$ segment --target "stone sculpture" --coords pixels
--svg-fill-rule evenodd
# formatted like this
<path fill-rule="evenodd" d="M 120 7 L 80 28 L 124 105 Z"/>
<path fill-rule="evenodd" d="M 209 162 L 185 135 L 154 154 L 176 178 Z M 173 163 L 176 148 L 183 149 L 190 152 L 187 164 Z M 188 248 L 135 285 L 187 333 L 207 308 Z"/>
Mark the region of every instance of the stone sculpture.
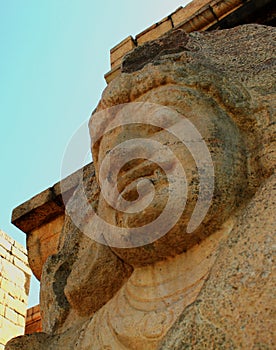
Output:
<path fill-rule="evenodd" d="M 18 349 L 190 349 L 273 349 L 273 271 L 272 246 L 275 229 L 275 116 L 273 108 L 275 97 L 275 75 L 271 75 L 275 63 L 273 41 L 275 29 L 257 25 L 246 25 L 227 30 L 205 33 L 186 34 L 180 30 L 172 32 L 157 40 L 142 45 L 126 56 L 122 65 L 122 74 L 108 85 L 91 121 L 93 135 L 101 132 L 103 136 L 93 144 L 92 150 L 95 167 L 86 171 L 80 185 L 67 207 L 68 213 L 60 242 L 59 253 L 48 258 L 43 270 L 41 285 L 41 304 L 44 332 L 14 339 L 5 348 L 9 350 Z M 144 245 L 136 237 L 124 236 L 126 247 L 114 243 L 111 232 L 97 232 L 106 245 L 94 241 L 86 234 L 96 214 L 113 225 L 126 228 L 141 227 L 156 219 L 164 209 L 170 195 L 166 175 L 173 171 L 175 164 L 171 160 L 161 169 L 141 157 L 132 161 L 121 170 L 116 184 L 126 200 L 134 203 L 137 198 L 137 179 L 142 177 L 151 181 L 155 186 L 156 196 L 142 214 L 117 212 L 104 200 L 98 183 L 104 158 L 123 140 L 138 137 L 153 140 L 169 147 L 185 169 L 188 189 L 185 209 L 176 224 L 164 235 Z M 186 230 L 202 189 L 205 199 L 209 196 L 208 187 L 200 189 L 200 177 L 195 160 L 188 148 L 171 134 L 153 125 L 123 125 L 110 132 L 103 132 L 130 103 L 138 103 L 138 110 L 152 113 L 156 105 L 163 107 L 165 123 L 174 118 L 174 111 L 190 120 L 202 136 L 211 155 L 214 174 L 214 191 L 210 207 L 199 226 L 191 232 Z M 89 203 L 94 209 L 94 214 L 87 212 L 83 197 L 83 188 Z M 181 205 L 181 194 L 176 191 L 174 197 L 175 209 Z M 82 212 L 82 218 L 77 226 L 71 215 Z M 112 173 L 102 173 L 113 186 Z M 102 113 L 116 105 L 115 112 Z M 118 152 L 117 161 L 123 156 Z M 190 142 L 202 142 L 192 138 Z M 127 245 L 133 239 L 133 247 Z M 145 191 L 143 200 L 148 199 Z"/>

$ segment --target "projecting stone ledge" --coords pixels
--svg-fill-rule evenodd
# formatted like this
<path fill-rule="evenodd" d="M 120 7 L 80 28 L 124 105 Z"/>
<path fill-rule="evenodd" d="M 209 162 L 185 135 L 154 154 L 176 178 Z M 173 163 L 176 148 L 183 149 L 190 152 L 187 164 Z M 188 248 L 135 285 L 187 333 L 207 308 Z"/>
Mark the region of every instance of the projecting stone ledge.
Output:
<path fill-rule="evenodd" d="M 14 209 L 12 213 L 12 223 L 21 230 L 26 233 L 27 245 L 29 264 L 35 276 L 40 280 L 43 266 L 48 256 L 56 253 L 60 234 L 63 226 L 65 213 L 65 207 L 64 202 L 68 201 L 74 192 L 82 176 L 84 170 L 88 169 L 94 172 L 94 167 L 92 163 L 79 170 L 69 176 L 60 182 L 38 194 Z"/>
<path fill-rule="evenodd" d="M 110 58 L 111 70 L 105 74 L 105 79 L 108 84 L 120 74 L 125 55 L 129 54 L 131 51 L 147 42 L 155 40 L 161 37 L 165 34 L 176 29 L 181 29 L 188 33 L 199 31 L 208 31 L 218 29 L 229 29 L 242 24 L 255 23 L 269 25 L 275 25 L 276 12 L 274 0 L 193 0 L 184 7 L 180 7 L 170 14 L 156 23 L 147 28 L 133 38 L 132 36 L 129 36 L 110 50 Z"/>

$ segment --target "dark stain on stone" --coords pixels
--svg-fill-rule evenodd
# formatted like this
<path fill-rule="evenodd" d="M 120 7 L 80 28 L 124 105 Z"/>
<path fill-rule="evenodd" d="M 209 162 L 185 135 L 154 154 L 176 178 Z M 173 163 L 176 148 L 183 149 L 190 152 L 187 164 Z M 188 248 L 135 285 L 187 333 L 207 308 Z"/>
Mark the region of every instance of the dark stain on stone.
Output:
<path fill-rule="evenodd" d="M 165 55 L 173 54 L 184 51 L 188 51 L 187 45 L 189 38 L 187 34 L 182 30 L 175 30 L 157 40 L 147 42 L 143 45 L 139 46 L 134 50 L 127 55 L 125 57 L 122 63 L 122 73 L 131 73 L 142 69 L 147 64 L 156 60 Z"/>

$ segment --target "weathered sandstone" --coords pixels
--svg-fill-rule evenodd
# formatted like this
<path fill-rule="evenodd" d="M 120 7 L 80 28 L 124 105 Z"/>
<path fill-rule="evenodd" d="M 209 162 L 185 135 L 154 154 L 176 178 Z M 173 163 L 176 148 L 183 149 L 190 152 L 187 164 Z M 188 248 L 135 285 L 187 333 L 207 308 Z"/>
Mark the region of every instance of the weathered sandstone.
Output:
<path fill-rule="evenodd" d="M 41 283 L 41 305 L 44 333 L 13 339 L 5 349 L 99 350 L 104 349 L 272 349 L 275 345 L 273 331 L 273 292 L 273 236 L 275 232 L 275 105 L 275 28 L 256 25 L 245 25 L 228 30 L 187 34 L 180 30 L 140 46 L 124 58 L 121 75 L 112 81 L 103 93 L 101 100 L 89 124 L 92 137 L 92 151 L 95 168 L 88 168 L 67 206 L 67 214 L 61 235 L 57 253 L 49 257 L 43 267 Z M 173 202 L 168 221 L 182 205 L 183 192 L 168 186 L 168 178 L 177 167 L 177 162 L 185 169 L 187 186 L 186 205 L 176 224 L 156 240 L 142 242 L 150 237 L 157 238 L 159 232 L 152 232 L 140 237 L 131 234 L 131 229 L 149 224 L 160 216 L 172 195 Z M 116 211 L 104 196 L 105 185 L 122 193 L 117 202 L 129 201 L 127 210 L 136 206 L 138 177 L 154 184 L 155 193 L 151 202 L 141 213 Z M 169 128 L 179 116 L 190 121 L 201 135 L 201 139 L 188 134 L 184 146 L 176 137 L 150 122 L 156 115 Z M 166 161 L 162 169 L 144 157 L 138 156 L 132 145 L 120 152 L 115 152 L 117 146 L 132 138 L 148 140 L 160 146 L 160 152 L 143 141 L 143 150 L 155 160 Z M 189 231 L 189 221 L 202 192 L 204 204 L 212 196 L 209 210 L 194 230 Z M 100 224 L 93 226 L 98 215 L 113 227 L 126 229 L 123 235 L 114 239 L 113 230 L 104 230 Z M 206 155 L 200 153 L 203 140 L 211 156 L 213 169 L 214 193 L 210 193 L 208 174 L 212 174 Z M 116 179 L 112 170 L 126 158 L 124 151 L 133 152 L 133 159 L 122 167 Z M 162 157 L 163 145 L 169 148 L 178 160 Z M 107 154 L 114 157 L 114 168 L 104 164 Z M 135 121 L 138 115 L 144 123 L 124 125 L 124 119 Z M 147 203 L 149 191 L 142 192 L 141 203 Z M 196 157 L 203 159 L 201 168 L 197 168 Z M 119 120 L 121 124 L 114 129 L 108 129 Z M 179 175 L 177 180 L 181 185 L 185 179 Z M 198 151 L 192 155 L 191 149 Z"/>

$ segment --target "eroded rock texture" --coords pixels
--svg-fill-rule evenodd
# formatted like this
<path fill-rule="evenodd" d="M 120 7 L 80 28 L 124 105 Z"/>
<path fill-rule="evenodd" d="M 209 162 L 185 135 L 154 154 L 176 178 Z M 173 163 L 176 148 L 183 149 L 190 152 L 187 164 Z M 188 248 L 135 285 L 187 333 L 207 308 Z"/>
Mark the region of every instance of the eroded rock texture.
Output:
<path fill-rule="evenodd" d="M 41 294 L 44 333 L 16 338 L 7 344 L 6 349 L 98 350 L 105 349 L 273 349 L 275 345 L 273 335 L 273 292 L 273 236 L 275 232 L 275 105 L 275 28 L 255 25 L 246 25 L 227 30 L 204 33 L 193 33 L 188 35 L 181 31 L 173 32 L 158 40 L 144 44 L 126 56 L 122 66 L 123 73 L 108 85 L 90 123 L 92 137 L 99 133 L 104 134 L 92 147 L 95 169 L 85 174 L 68 207 L 68 212 L 57 254 L 49 258 L 43 268 Z M 148 208 L 138 215 L 115 211 L 104 199 L 99 185 L 100 169 L 106 156 L 123 140 L 141 136 L 169 146 L 185 169 L 188 189 L 186 207 L 176 224 L 163 236 L 157 240 L 138 247 L 126 248 L 112 245 L 112 233 L 100 229 L 87 233 L 96 213 L 113 225 L 129 229 L 135 226 L 142 226 L 159 216 L 166 204 L 169 193 L 165 174 L 143 159 L 129 163 L 121 172 L 116 184 L 112 182 L 112 173 L 107 171 L 104 176 L 112 185 L 117 186 L 127 200 L 135 201 L 137 193 L 131 183 L 141 176 L 155 184 L 156 194 Z M 187 233 L 188 222 L 199 197 L 200 180 L 194 158 L 182 144 L 159 128 L 146 125 L 122 126 L 108 133 L 103 132 L 126 107 L 119 106 L 115 112 L 103 113 L 109 108 L 131 102 L 148 103 L 165 107 L 164 120 L 169 125 L 176 112 L 190 120 L 200 132 L 212 156 L 214 172 L 214 194 L 210 208 L 200 225 L 192 233 Z M 181 190 L 173 192 L 175 211 L 181 203 Z M 163 168 L 169 173 L 175 166 L 170 159 Z M 72 213 L 80 213 L 81 218 L 76 226 L 72 219 Z M 109 246 L 93 241 L 94 234 Z M 124 238 L 126 243 L 136 239 L 126 234 Z M 145 115 L 148 119 L 154 111 L 150 107 Z M 87 202 L 94 208 L 94 215 L 87 209 Z M 118 163 L 124 155 L 117 153 L 115 159 Z M 189 142 L 200 142 L 194 138 Z M 146 192 L 142 200 L 147 200 Z"/>
<path fill-rule="evenodd" d="M 273 285 L 273 275 L 275 279 L 275 271 L 273 265 L 273 232 L 275 235 L 275 203 L 276 178 L 274 174 L 270 179 L 265 182 L 260 188 L 251 202 L 243 211 L 230 234 L 217 259 L 208 281 L 202 289 L 196 301 L 185 310 L 169 332 L 160 349 L 270 349 L 274 349 L 275 307 L 272 300 L 276 297 Z"/>

